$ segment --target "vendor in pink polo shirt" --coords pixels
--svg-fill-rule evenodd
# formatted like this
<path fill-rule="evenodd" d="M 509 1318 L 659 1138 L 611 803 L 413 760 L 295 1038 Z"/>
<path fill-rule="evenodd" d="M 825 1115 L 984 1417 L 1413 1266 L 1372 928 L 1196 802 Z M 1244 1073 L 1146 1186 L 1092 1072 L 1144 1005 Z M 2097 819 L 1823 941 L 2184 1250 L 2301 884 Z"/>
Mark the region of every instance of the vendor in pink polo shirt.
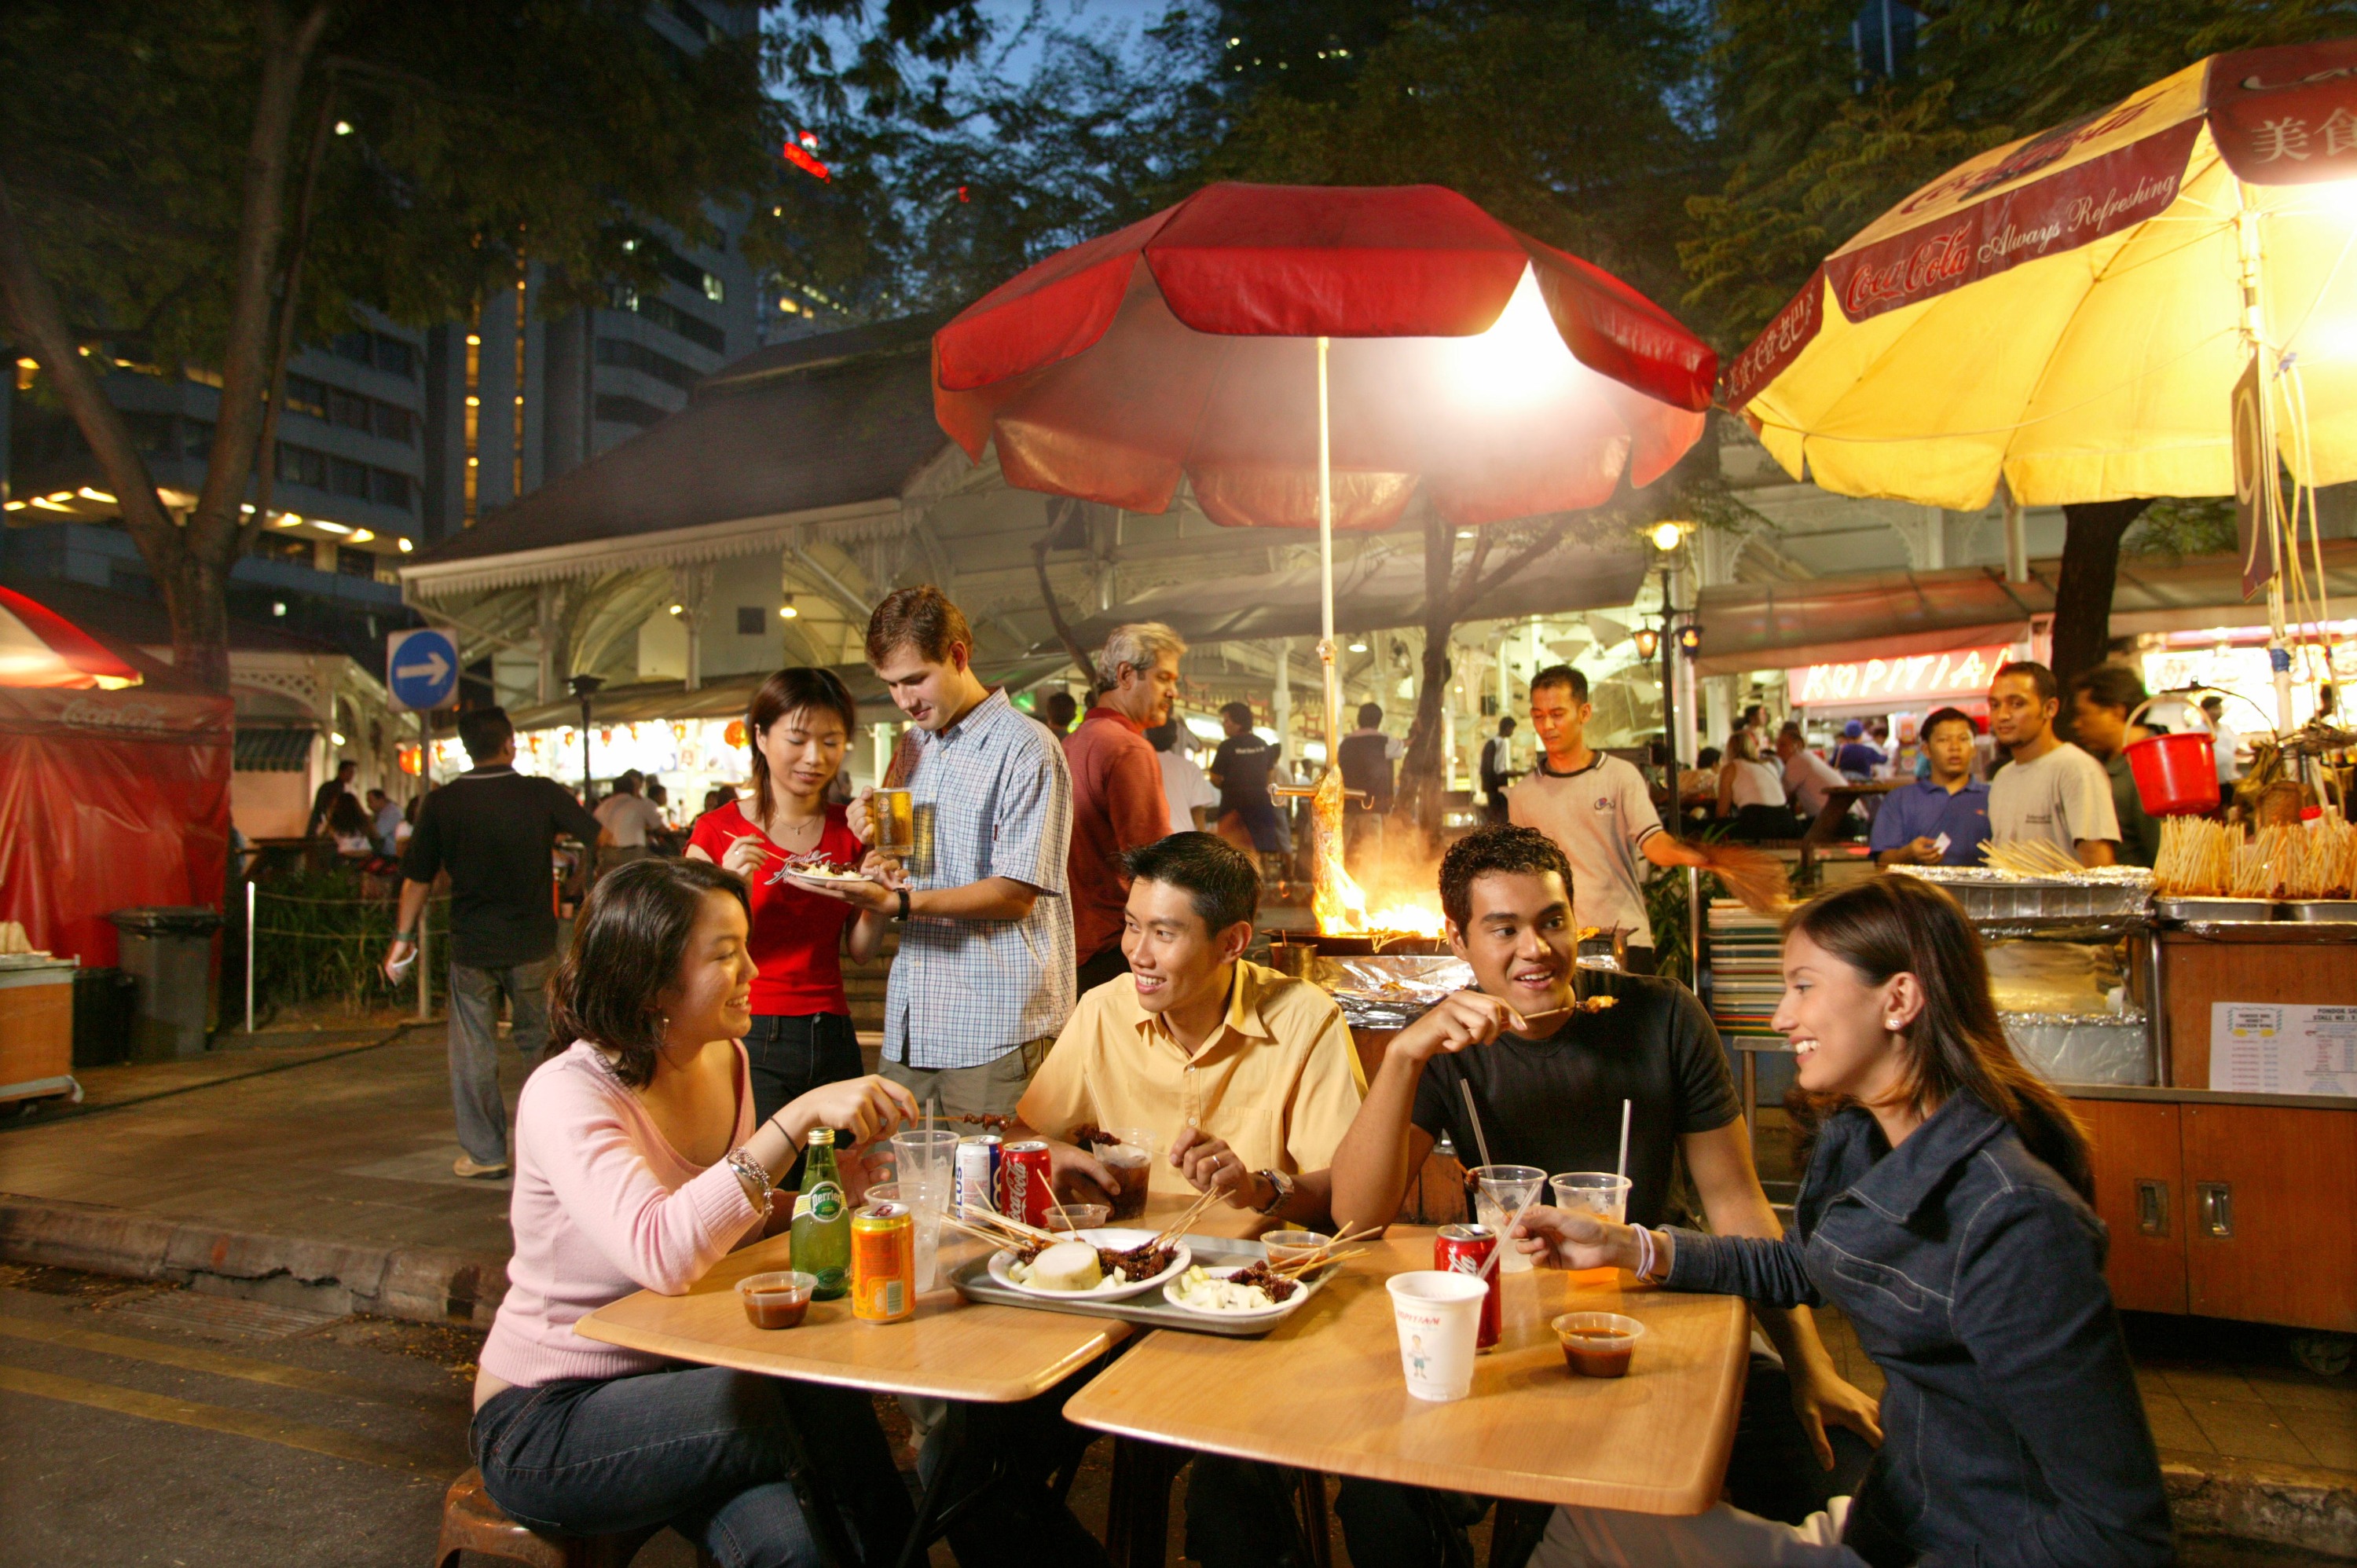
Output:
<path fill-rule="evenodd" d="M 1172 628 L 1160 623 L 1135 623 L 1116 628 L 1106 642 L 1098 662 L 1098 695 L 1079 727 L 1062 741 L 1072 781 L 1073 812 L 1068 867 L 1080 995 L 1127 971 L 1121 943 L 1128 887 L 1122 857 L 1167 835 L 1170 821 L 1159 758 L 1144 733 L 1169 719 L 1186 644 Z"/>

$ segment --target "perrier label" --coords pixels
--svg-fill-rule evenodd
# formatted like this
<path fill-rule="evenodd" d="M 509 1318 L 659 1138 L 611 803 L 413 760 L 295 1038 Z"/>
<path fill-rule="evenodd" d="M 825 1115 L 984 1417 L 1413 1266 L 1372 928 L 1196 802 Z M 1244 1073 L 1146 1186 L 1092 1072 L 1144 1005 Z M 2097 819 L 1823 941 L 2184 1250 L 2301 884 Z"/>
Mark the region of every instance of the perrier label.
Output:
<path fill-rule="evenodd" d="M 836 1167 L 832 1128 L 816 1128 L 811 1133 L 802 1184 L 793 1207 L 791 1223 L 791 1246 L 793 1268 L 816 1278 L 815 1299 L 829 1300 L 842 1297 L 849 1288 L 850 1237 L 849 1206 Z"/>

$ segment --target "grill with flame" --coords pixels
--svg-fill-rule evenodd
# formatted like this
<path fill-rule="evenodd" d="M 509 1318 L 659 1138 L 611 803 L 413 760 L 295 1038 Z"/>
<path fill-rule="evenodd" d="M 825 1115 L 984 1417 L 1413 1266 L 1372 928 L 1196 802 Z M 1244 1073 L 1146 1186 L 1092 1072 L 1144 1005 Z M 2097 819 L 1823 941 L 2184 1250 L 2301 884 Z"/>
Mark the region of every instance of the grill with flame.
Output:
<path fill-rule="evenodd" d="M 1328 768 L 1312 798 L 1315 850 L 1312 908 L 1322 935 L 1404 935 L 1437 939 L 1445 934 L 1437 892 L 1387 898 L 1372 910 L 1368 895 L 1346 869 L 1343 857 L 1343 787 L 1340 768 Z"/>

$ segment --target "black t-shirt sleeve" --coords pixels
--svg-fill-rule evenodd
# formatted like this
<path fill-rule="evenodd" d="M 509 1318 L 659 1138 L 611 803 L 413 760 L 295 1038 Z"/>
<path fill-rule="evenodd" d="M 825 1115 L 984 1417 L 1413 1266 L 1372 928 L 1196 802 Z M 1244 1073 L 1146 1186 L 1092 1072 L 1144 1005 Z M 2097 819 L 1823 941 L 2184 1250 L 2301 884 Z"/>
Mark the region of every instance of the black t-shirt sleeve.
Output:
<path fill-rule="evenodd" d="M 1673 1069 L 1678 1085 L 1680 1133 L 1708 1132 L 1728 1124 L 1740 1115 L 1740 1106 L 1719 1036 L 1698 998 L 1683 985 L 1669 985 L 1671 994 L 1668 1030 Z"/>
<path fill-rule="evenodd" d="M 443 867 L 443 847 L 441 843 L 441 792 L 437 790 L 424 801 L 402 860 L 402 873 L 404 879 L 423 883 L 431 883 Z"/>
<path fill-rule="evenodd" d="M 544 780 L 548 797 L 552 827 L 557 833 L 576 838 L 586 844 L 596 845 L 602 831 L 602 824 L 566 789 L 552 780 Z"/>
<path fill-rule="evenodd" d="M 1231 738 L 1222 741 L 1216 748 L 1210 771 L 1220 773 L 1225 778 L 1233 761 L 1234 740 Z"/>

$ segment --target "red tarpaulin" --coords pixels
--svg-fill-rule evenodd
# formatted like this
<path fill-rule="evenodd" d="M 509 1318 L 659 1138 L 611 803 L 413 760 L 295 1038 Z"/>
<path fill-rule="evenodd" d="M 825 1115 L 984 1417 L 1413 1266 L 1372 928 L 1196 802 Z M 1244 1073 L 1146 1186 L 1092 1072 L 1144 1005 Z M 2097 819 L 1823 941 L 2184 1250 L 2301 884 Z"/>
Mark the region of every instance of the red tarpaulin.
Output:
<path fill-rule="evenodd" d="M 32 945 L 92 966 L 112 966 L 117 959 L 117 933 L 104 917 L 118 908 L 149 906 L 221 906 L 225 880 L 233 750 L 233 703 L 128 648 L 110 650 L 144 677 L 141 684 L 115 691 L 0 685 L 0 918 L 21 922 Z"/>

